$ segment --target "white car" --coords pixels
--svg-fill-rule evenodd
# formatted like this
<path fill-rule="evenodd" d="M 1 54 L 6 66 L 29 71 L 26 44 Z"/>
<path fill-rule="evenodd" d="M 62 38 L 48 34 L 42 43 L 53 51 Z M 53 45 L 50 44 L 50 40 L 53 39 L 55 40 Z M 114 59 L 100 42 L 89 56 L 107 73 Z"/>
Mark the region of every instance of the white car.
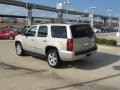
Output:
<path fill-rule="evenodd" d="M 19 56 L 21 56 L 25 54 L 25 52 L 30 52 L 45 56 L 46 58 L 47 56 L 48 64 L 52 67 L 56 67 L 60 66 L 61 62 L 64 61 L 72 61 L 81 59 L 91 55 L 92 54 L 96 52 L 97 48 L 96 44 L 95 35 L 93 31 L 89 25 L 83 24 L 73 24 L 75 25 L 67 24 L 41 24 L 37 25 L 34 25 L 29 28 L 23 35 L 20 35 L 16 36 L 15 40 L 16 52 Z"/>
<path fill-rule="evenodd" d="M 100 29 L 93 28 L 93 31 L 96 33 L 101 33 L 103 31 Z"/>

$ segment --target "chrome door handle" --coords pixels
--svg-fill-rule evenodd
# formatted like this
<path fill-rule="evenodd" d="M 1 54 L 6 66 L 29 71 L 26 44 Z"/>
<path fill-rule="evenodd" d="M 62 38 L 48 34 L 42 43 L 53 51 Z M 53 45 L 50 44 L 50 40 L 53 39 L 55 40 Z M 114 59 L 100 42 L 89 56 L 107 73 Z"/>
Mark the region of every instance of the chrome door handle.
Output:
<path fill-rule="evenodd" d="M 47 42 L 47 40 L 43 40 L 43 42 Z"/>
<path fill-rule="evenodd" d="M 35 41 L 35 39 L 31 39 L 31 41 Z"/>

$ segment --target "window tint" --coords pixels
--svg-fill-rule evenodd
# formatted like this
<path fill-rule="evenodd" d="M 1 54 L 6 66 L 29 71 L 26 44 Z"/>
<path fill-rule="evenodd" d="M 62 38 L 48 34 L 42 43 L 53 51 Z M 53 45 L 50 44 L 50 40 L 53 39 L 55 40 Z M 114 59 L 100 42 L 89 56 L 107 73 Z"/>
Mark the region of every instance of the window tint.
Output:
<path fill-rule="evenodd" d="M 93 36 L 94 32 L 93 31 L 89 25 L 73 25 L 72 27 L 71 25 L 71 30 L 73 38 L 79 38 L 84 37 Z"/>
<path fill-rule="evenodd" d="M 67 35 L 66 26 L 52 26 L 51 29 L 52 37 L 59 38 L 67 38 Z"/>
<path fill-rule="evenodd" d="M 48 31 L 48 30 L 47 26 L 40 26 L 38 32 L 38 37 L 47 37 Z"/>
<path fill-rule="evenodd" d="M 35 36 L 37 28 L 37 26 L 34 26 L 30 28 L 26 33 L 30 36 Z"/>

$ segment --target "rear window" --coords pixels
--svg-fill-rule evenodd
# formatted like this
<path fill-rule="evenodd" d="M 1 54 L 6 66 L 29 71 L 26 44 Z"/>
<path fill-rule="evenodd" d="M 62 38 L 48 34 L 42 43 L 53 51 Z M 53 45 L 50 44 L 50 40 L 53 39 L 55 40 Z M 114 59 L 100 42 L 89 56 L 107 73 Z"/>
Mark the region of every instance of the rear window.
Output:
<path fill-rule="evenodd" d="M 71 30 L 73 38 L 79 38 L 84 37 L 93 36 L 94 33 L 92 29 L 89 25 L 73 25 L 72 27 L 71 25 Z"/>
<path fill-rule="evenodd" d="M 52 37 L 57 38 L 67 38 L 67 35 L 66 26 L 51 26 L 51 31 Z"/>

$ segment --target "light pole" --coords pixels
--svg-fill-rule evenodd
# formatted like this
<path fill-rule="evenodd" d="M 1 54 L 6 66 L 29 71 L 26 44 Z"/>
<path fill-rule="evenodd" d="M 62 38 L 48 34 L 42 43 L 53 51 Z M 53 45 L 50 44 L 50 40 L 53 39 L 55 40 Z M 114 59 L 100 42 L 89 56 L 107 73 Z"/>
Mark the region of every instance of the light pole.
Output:
<path fill-rule="evenodd" d="M 98 16 L 96 20 L 97 24 L 97 28 L 99 25 L 99 20 Z"/>
<path fill-rule="evenodd" d="M 80 16 L 78 15 L 76 15 L 77 22 L 78 24 L 80 20 Z"/>
<path fill-rule="evenodd" d="M 119 17 L 119 26 L 118 31 L 120 37 L 120 15 Z"/>
<path fill-rule="evenodd" d="M 57 2 L 56 9 L 58 14 L 58 18 L 60 21 L 60 23 L 62 23 L 63 15 L 63 3 Z"/>
<path fill-rule="evenodd" d="M 94 27 L 94 9 L 95 9 L 97 8 L 92 6 L 90 7 L 91 11 L 91 27 Z"/>
<path fill-rule="evenodd" d="M 76 15 L 77 23 L 80 23 L 80 19 L 85 15 Z M 81 23 L 84 23 L 82 21 L 81 19 Z"/>
<path fill-rule="evenodd" d="M 112 9 L 108 9 L 107 12 L 108 12 L 109 20 L 109 28 L 111 25 L 111 13 L 113 10 Z"/>
<path fill-rule="evenodd" d="M 120 15 L 118 20 L 119 22 L 118 32 L 117 30 L 116 35 L 118 37 L 120 37 Z"/>
<path fill-rule="evenodd" d="M 67 1 L 63 2 L 65 10 L 65 21 L 67 24 L 68 14 L 68 5 L 72 4 L 71 3 L 69 0 L 65 0 Z"/>
<path fill-rule="evenodd" d="M 25 0 L 26 4 L 26 8 L 25 6 L 26 10 L 26 28 L 28 25 L 28 0 Z"/>
<path fill-rule="evenodd" d="M 117 34 L 118 32 L 118 37 L 120 37 L 120 15 L 119 17 L 119 26 L 118 31 Z"/>

